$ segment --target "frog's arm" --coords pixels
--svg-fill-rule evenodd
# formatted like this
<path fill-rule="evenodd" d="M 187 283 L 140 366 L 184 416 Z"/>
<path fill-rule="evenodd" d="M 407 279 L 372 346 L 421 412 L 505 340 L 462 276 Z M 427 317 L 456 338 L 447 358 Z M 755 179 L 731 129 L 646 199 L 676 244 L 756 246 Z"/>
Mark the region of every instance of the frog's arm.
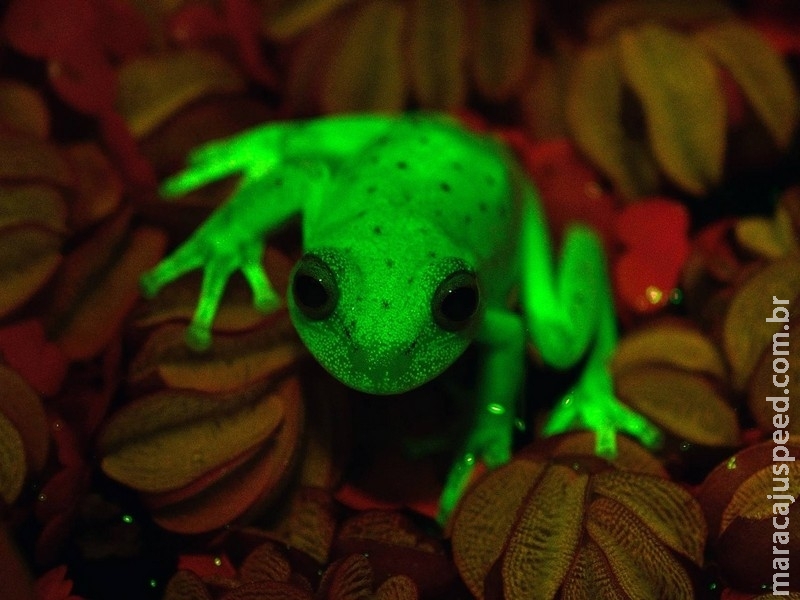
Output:
<path fill-rule="evenodd" d="M 602 243 L 594 231 L 584 225 L 574 225 L 567 229 L 559 262 L 554 261 L 547 225 L 540 203 L 533 188 L 524 180 L 524 195 L 522 243 L 522 293 L 523 311 L 532 340 L 546 364 L 561 368 L 572 366 L 589 352 L 584 369 L 577 383 L 556 407 L 544 430 L 549 436 L 574 427 L 589 428 L 597 433 L 596 452 L 609 457 L 616 455 L 616 431 L 628 432 L 649 447 L 655 445 L 659 438 L 658 430 L 645 419 L 616 400 L 608 365 L 616 346 L 617 334 L 613 301 Z"/>
<path fill-rule="evenodd" d="M 327 165 L 356 153 L 392 126 L 396 117 L 377 116 L 346 116 L 302 122 L 271 123 L 230 138 L 205 145 L 189 155 L 186 169 L 164 182 L 161 191 L 164 196 L 177 196 L 229 175 L 240 174 L 242 179 L 232 197 L 212 214 L 194 234 L 172 254 L 141 278 L 142 289 L 147 296 L 153 296 L 167 283 L 194 269 L 202 268 L 204 272 L 202 286 L 197 308 L 187 334 L 187 343 L 200 350 L 210 344 L 211 326 L 228 279 L 237 270 L 242 272 L 253 291 L 255 305 L 262 310 L 274 309 L 278 297 L 269 282 L 261 262 L 266 237 L 292 217 L 303 212 L 320 197 L 328 176 Z"/>

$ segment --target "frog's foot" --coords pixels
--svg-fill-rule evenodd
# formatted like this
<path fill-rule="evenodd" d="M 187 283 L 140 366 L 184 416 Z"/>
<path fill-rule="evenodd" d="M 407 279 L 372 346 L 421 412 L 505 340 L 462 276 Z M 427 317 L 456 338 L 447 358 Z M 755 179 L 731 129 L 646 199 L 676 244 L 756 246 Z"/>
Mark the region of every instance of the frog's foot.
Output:
<path fill-rule="evenodd" d="M 261 262 L 264 244 L 260 241 L 244 244 L 226 244 L 203 236 L 191 238 L 171 255 L 141 277 L 140 284 L 143 294 L 147 297 L 153 297 L 163 286 L 195 268 L 203 268 L 202 285 L 197 307 L 186 333 L 187 345 L 196 350 L 206 350 L 211 344 L 211 327 L 228 280 L 235 271 L 241 271 L 252 289 L 255 307 L 264 312 L 274 310 L 281 302 L 270 284 Z"/>
<path fill-rule="evenodd" d="M 595 452 L 599 456 L 611 459 L 615 458 L 617 451 L 616 436 L 617 432 L 627 433 L 637 439 L 645 446 L 652 449 L 661 443 L 661 432 L 645 418 L 623 404 L 610 392 L 599 390 L 591 390 L 580 384 L 569 392 L 554 409 L 543 430 L 544 435 L 554 435 L 575 429 L 587 429 L 595 432 L 596 436 Z"/>
<path fill-rule="evenodd" d="M 490 421 L 479 426 L 472 432 L 460 451 L 451 467 L 440 498 L 437 519 L 442 526 L 446 523 L 469 485 L 476 467 L 481 462 L 491 470 L 510 461 L 513 429 L 499 419 L 497 422 Z"/>

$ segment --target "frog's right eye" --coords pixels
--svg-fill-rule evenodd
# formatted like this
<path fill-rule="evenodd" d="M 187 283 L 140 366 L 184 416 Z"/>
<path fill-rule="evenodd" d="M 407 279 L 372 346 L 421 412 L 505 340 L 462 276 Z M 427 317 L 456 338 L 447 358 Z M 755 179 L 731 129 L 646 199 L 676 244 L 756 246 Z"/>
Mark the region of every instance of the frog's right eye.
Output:
<path fill-rule="evenodd" d="M 301 258 L 294 270 L 291 289 L 295 305 L 306 317 L 312 320 L 321 320 L 330 316 L 336 308 L 339 298 L 339 291 L 334 274 L 325 262 L 315 254 L 307 254 Z"/>

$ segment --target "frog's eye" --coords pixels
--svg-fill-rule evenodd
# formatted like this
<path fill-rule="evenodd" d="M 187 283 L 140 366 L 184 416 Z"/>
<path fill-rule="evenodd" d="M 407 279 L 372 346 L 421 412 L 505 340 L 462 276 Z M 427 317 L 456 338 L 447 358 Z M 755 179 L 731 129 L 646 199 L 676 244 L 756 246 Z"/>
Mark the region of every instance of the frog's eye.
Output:
<path fill-rule="evenodd" d="M 339 297 L 339 291 L 334 274 L 325 262 L 319 257 L 311 253 L 302 257 L 295 268 L 292 284 L 292 294 L 296 306 L 306 317 L 312 320 L 321 320 L 330 316 L 336 308 Z"/>
<path fill-rule="evenodd" d="M 480 304 L 480 294 L 477 279 L 474 273 L 462 270 L 452 274 L 439 285 L 433 297 L 432 308 L 435 322 L 442 328 L 448 331 L 459 331 L 468 327 L 472 322 L 473 317 L 477 314 Z"/>

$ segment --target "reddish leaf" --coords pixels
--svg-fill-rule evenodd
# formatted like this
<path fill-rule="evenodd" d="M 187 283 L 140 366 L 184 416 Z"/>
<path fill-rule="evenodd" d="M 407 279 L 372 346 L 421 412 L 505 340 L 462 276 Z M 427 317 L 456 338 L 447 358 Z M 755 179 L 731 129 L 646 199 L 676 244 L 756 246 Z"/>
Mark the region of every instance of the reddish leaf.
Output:
<path fill-rule="evenodd" d="M 43 326 L 39 320 L 29 320 L 10 325 L 0 330 L 0 353 L 5 361 L 10 366 L 39 393 L 48 396 L 56 394 L 61 386 L 67 371 L 68 361 L 57 345 L 46 340 Z"/>
<path fill-rule="evenodd" d="M 17 373 L 6 366 L 0 364 L 0 415 L 4 415 L 16 429 L 22 441 L 28 466 L 35 471 L 41 470 L 44 466 L 47 456 L 49 442 L 48 427 L 44 410 L 41 400 L 22 378 Z"/>
<path fill-rule="evenodd" d="M 199 555 L 182 555 L 178 557 L 177 569 L 191 572 L 202 578 L 213 577 L 225 577 L 232 578 L 236 576 L 236 570 L 226 555 L 217 556 Z"/>

